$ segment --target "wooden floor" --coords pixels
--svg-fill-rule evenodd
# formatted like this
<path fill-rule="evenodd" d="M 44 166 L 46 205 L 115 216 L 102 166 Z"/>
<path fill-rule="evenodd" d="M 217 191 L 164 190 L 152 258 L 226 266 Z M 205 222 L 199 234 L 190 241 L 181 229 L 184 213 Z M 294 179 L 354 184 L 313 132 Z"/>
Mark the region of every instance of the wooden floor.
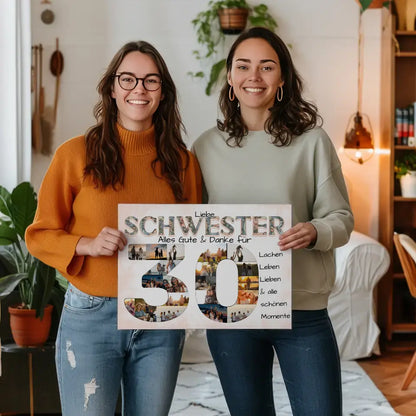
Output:
<path fill-rule="evenodd" d="M 357 360 L 357 361 L 366 372 L 378 388 L 390 403 L 394 410 L 402 416 L 416 416 L 416 377 L 405 392 L 400 389 L 400 387 L 406 370 L 414 352 L 408 349 L 405 351 L 383 351 L 382 356 L 374 356 L 370 358 Z M 0 413 L 0 416 L 7 414 Z M 20 416 L 30 416 L 28 415 L 17 415 Z M 9 412 L 7 415 L 11 415 Z"/>
<path fill-rule="evenodd" d="M 400 390 L 400 387 L 406 370 L 415 351 L 390 351 L 386 350 L 382 355 L 366 359 L 362 359 L 357 361 L 366 372 L 378 388 L 383 394 L 397 413 L 403 416 L 416 416 L 416 377 L 406 391 Z"/>

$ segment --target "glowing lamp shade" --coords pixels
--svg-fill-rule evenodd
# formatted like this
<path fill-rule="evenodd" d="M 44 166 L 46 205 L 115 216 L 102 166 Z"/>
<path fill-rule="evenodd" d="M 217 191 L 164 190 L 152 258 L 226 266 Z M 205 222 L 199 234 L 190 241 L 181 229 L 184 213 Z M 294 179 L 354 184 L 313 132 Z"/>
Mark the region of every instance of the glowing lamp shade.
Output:
<path fill-rule="evenodd" d="M 351 115 L 346 131 L 345 138 L 344 151 L 347 156 L 354 161 L 362 165 L 366 161 L 371 158 L 374 153 L 374 147 L 372 139 L 372 131 L 370 122 L 367 116 L 361 114 L 358 110 L 352 117 Z M 363 125 L 363 116 L 366 117 L 368 129 Z"/>

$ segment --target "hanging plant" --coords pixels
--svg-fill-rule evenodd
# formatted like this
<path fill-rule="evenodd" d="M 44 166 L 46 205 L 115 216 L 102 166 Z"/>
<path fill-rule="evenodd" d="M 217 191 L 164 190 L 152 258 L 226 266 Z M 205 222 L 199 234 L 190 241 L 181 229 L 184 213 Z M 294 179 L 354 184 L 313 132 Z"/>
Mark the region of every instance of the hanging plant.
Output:
<path fill-rule="evenodd" d="M 249 5 L 246 0 L 222 0 L 220 1 L 210 0 L 207 9 L 199 13 L 192 21 L 193 26 L 196 32 L 198 42 L 200 46 L 200 50 L 194 50 L 193 54 L 197 60 L 201 62 L 203 66 L 211 64 L 210 71 L 188 72 L 189 75 L 196 78 L 207 78 L 207 84 L 205 90 L 206 95 L 210 95 L 214 86 L 218 81 L 222 73 L 224 73 L 226 62 L 225 58 L 217 60 L 219 55 L 218 50 L 220 46 L 224 44 L 226 34 L 235 34 L 244 29 L 243 27 L 237 27 L 225 29 L 225 33 L 221 28 L 219 18 L 219 13 L 224 14 L 224 9 L 243 9 L 247 10 L 248 22 L 250 26 L 262 26 L 274 31 L 277 27 L 276 21 L 270 14 L 266 5 L 262 4 L 253 7 Z"/>
<path fill-rule="evenodd" d="M 371 8 L 379 8 L 384 7 L 389 8 L 389 6 L 392 0 L 356 0 L 356 2 L 360 5 L 361 11 L 362 14 L 366 9 Z"/>

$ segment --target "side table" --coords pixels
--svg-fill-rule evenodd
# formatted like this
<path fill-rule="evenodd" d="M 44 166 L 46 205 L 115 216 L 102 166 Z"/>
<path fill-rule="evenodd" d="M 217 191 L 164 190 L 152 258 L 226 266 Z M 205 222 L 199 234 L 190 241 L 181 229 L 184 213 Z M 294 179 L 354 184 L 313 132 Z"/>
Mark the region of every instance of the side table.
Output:
<path fill-rule="evenodd" d="M 1 345 L 1 349 L 3 353 L 9 353 L 26 354 L 28 358 L 29 384 L 30 416 L 34 416 L 34 406 L 33 383 L 33 368 L 32 364 L 33 358 L 33 354 L 42 353 L 47 351 L 54 350 L 55 346 L 52 344 L 47 343 L 42 346 L 38 347 L 21 347 L 16 344 L 13 343 Z"/>

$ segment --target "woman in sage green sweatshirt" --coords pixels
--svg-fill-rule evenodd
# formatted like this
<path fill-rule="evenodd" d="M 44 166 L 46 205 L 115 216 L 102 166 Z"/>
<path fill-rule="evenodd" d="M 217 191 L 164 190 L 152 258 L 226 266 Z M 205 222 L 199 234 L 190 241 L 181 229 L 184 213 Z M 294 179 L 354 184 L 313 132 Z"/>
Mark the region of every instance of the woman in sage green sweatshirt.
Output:
<path fill-rule="evenodd" d="M 272 379 L 272 366 L 275 351 L 279 360 L 294 416 L 342 416 L 342 399 L 339 355 L 336 340 L 327 310 L 327 301 L 335 280 L 335 270 L 333 249 L 346 243 L 353 228 L 353 217 L 339 160 L 332 142 L 321 127 L 316 107 L 302 98 L 302 82 L 294 66 L 287 48 L 281 39 L 272 32 L 263 28 L 253 28 L 239 36 L 231 48 L 227 60 L 227 81 L 221 91 L 219 102 L 224 119 L 197 139 L 193 147 L 202 171 L 207 203 L 292 204 L 293 226 L 280 236 L 279 245 L 280 250 L 292 250 L 292 330 L 207 330 L 209 346 L 216 364 L 231 416 L 275 416 Z"/>

